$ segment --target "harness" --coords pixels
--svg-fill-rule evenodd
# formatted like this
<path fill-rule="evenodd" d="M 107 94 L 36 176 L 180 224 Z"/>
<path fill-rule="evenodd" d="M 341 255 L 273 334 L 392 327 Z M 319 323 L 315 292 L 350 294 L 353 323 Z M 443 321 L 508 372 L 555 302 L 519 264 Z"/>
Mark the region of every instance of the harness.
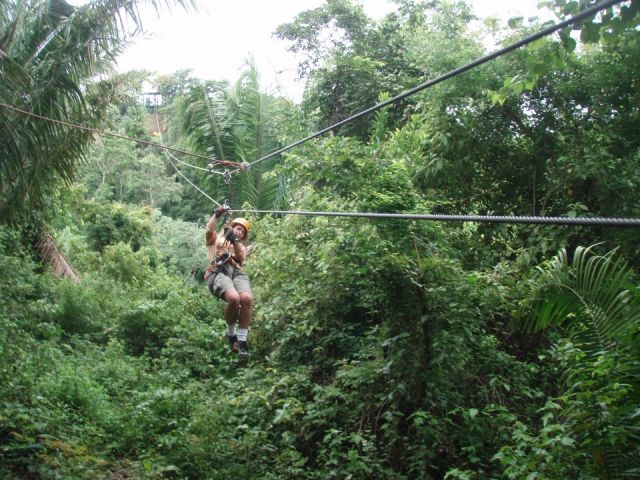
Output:
<path fill-rule="evenodd" d="M 224 273 L 228 275 L 229 273 L 225 272 L 225 266 L 229 265 L 231 260 L 233 256 L 229 247 L 230 244 L 225 235 L 225 241 L 219 247 L 226 247 L 226 251 L 219 255 L 217 255 L 215 259 L 211 261 L 205 272 L 204 276 L 204 280 L 208 282 L 211 278 L 219 273 Z M 228 227 L 225 227 L 225 233 L 227 233 Z"/>
<path fill-rule="evenodd" d="M 231 252 L 226 252 L 218 256 L 214 260 L 210 262 L 210 264 L 206 270 L 204 276 L 204 280 L 207 281 L 211 275 L 215 275 L 223 270 L 223 267 L 228 263 L 231 258 Z"/>
<path fill-rule="evenodd" d="M 228 251 L 223 254 L 217 256 L 215 260 L 210 263 L 215 266 L 217 270 L 218 269 L 229 262 L 229 261 L 232 257 L 232 255 L 230 251 Z"/>

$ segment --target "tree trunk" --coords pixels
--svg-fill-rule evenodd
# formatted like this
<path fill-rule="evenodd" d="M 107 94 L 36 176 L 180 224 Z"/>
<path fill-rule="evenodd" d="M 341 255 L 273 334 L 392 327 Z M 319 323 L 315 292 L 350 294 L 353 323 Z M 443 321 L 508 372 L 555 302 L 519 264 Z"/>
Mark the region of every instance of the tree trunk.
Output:
<path fill-rule="evenodd" d="M 55 277 L 61 278 L 61 277 L 69 279 L 76 283 L 80 282 L 80 277 L 74 270 L 62 253 L 59 251 L 55 240 L 47 230 L 43 229 L 41 240 L 36 244 L 36 248 L 43 261 L 51 266 Z"/>

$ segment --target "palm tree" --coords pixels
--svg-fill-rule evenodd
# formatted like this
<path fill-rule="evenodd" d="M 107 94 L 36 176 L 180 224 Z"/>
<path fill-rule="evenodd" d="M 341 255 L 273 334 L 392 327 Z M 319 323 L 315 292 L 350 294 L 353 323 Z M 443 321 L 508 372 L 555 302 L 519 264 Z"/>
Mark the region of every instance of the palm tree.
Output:
<path fill-rule="evenodd" d="M 185 98 L 178 101 L 176 108 L 178 116 L 182 118 L 182 132 L 187 138 L 191 148 L 209 156 L 230 161 L 249 163 L 279 148 L 272 119 L 277 108 L 277 99 L 260 91 L 259 78 L 255 64 L 248 62 L 237 83 L 229 87 L 220 83 L 206 82 L 191 89 Z M 227 199 L 235 209 L 246 204 L 259 209 L 279 208 L 284 206 L 286 195 L 285 183 L 281 175 L 266 175 L 279 159 L 275 158 L 259 163 L 249 170 L 235 173 L 227 186 L 222 175 L 201 175 L 199 181 L 220 200 Z"/>
<path fill-rule="evenodd" d="M 141 17 L 137 6 L 140 0 L 96 0 L 82 7 L 73 7 L 63 0 L 1 0 L 0 5 L 0 221 L 15 221 L 28 217 L 27 223 L 35 224 L 37 231 L 34 246 L 44 261 L 52 266 L 54 274 L 78 281 L 78 276 L 59 251 L 46 225 L 48 194 L 73 179 L 76 163 L 83 158 L 94 139 L 92 132 L 69 127 L 69 123 L 82 125 L 91 128 L 99 128 L 105 123 L 108 107 L 118 94 L 121 77 L 104 78 L 117 56 L 131 39 L 130 30 L 141 32 Z M 192 0 L 149 0 L 154 9 L 176 3 L 184 7 L 192 6 Z M 58 123 L 43 120 L 52 119 Z"/>
<path fill-rule="evenodd" d="M 0 4 L 0 121 L 0 210 L 2 219 L 14 218 L 21 212 L 45 209 L 47 192 L 73 179 L 76 162 L 82 158 L 93 140 L 92 132 L 71 128 L 63 123 L 52 123 L 28 115 L 23 112 L 98 129 L 104 123 L 107 107 L 118 93 L 118 78 L 105 79 L 117 56 L 132 38 L 130 31 L 139 32 L 142 26 L 138 5 L 141 0 L 95 0 L 82 7 L 73 7 L 63 0 L 3 0 Z M 193 5 L 193 0 L 149 0 L 150 4 L 157 10 L 162 6 L 178 4 L 186 8 Z"/>
<path fill-rule="evenodd" d="M 521 326 L 525 331 L 536 332 L 553 328 L 562 330 L 568 340 L 572 354 L 566 362 L 563 398 L 565 407 L 562 413 L 576 437 L 585 448 L 593 448 L 595 463 L 600 464 L 608 478 L 637 478 L 640 471 L 640 416 L 636 407 L 640 402 L 640 343 L 640 295 L 631 270 L 616 254 L 615 250 L 603 255 L 596 255 L 593 251 L 594 247 L 578 247 L 570 260 L 565 249 L 536 271 L 530 294 L 524 304 L 524 319 Z"/>

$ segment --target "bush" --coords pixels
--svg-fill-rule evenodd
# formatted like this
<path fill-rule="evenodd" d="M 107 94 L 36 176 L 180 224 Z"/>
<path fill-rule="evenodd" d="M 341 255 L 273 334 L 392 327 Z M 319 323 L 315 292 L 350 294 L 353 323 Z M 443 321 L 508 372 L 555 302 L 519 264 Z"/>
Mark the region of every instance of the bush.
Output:
<path fill-rule="evenodd" d="M 86 223 L 87 239 L 92 249 L 100 252 L 107 246 L 122 243 L 128 244 L 135 253 L 143 246 L 149 243 L 152 233 L 151 210 L 147 208 L 135 208 L 127 207 L 121 204 L 99 203 L 95 202 L 88 205 L 84 220 Z"/>

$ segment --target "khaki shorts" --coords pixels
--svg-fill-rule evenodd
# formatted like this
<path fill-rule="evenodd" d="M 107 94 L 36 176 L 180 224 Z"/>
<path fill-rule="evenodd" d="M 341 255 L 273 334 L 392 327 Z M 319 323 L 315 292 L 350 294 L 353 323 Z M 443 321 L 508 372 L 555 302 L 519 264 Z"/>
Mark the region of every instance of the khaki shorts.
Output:
<path fill-rule="evenodd" d="M 241 270 L 238 270 L 231 267 L 227 267 L 222 271 L 210 275 L 207 282 L 209 290 L 213 295 L 221 299 L 223 299 L 225 292 L 229 289 L 234 289 L 239 293 L 251 293 L 251 289 L 249 279 Z"/>

